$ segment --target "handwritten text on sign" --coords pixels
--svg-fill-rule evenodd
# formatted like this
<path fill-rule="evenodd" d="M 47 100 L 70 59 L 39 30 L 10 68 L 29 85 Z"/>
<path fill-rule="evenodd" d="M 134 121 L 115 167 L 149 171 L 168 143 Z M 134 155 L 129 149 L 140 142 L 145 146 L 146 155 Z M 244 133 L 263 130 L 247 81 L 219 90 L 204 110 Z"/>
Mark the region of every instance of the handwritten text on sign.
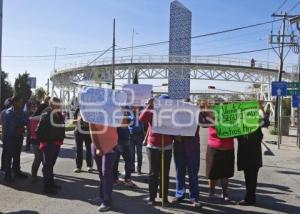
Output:
<path fill-rule="evenodd" d="M 180 136 L 195 136 L 197 128 L 199 115 L 199 108 L 195 105 L 176 100 L 168 99 L 165 100 L 161 99 L 156 99 L 154 102 L 153 125 L 153 132 L 156 133 L 171 135 Z"/>
<path fill-rule="evenodd" d="M 115 127 L 120 125 L 122 119 L 122 115 L 121 106 L 125 105 L 126 103 L 127 96 L 125 92 L 114 90 L 103 88 L 97 88 L 89 87 L 82 90 L 79 96 L 80 112 L 84 121 L 90 123 L 111 126 Z"/>
<path fill-rule="evenodd" d="M 223 138 L 234 137 L 243 135 L 251 133 L 257 130 L 259 126 L 259 103 L 256 101 L 249 102 L 239 102 L 226 104 L 216 105 L 214 108 L 215 126 L 217 130 L 218 137 Z"/>

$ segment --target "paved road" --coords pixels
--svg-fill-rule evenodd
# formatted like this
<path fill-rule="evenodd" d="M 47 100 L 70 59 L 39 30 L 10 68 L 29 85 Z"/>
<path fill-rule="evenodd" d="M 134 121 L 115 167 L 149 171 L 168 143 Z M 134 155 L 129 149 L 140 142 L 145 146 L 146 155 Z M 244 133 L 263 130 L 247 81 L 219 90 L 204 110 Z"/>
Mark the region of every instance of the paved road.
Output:
<path fill-rule="evenodd" d="M 134 175 L 134 179 L 138 186 L 135 190 L 125 187 L 118 187 L 114 189 L 113 196 L 113 211 L 109 213 L 224 213 L 239 213 L 243 212 L 252 213 L 300 213 L 300 150 L 296 149 L 295 144 L 295 138 L 291 137 L 284 138 L 282 148 L 278 151 L 275 145 L 266 143 L 270 150 L 271 155 L 264 155 L 264 166 L 260 172 L 257 201 L 257 206 L 253 207 L 242 207 L 235 204 L 243 197 L 244 191 L 243 173 L 236 172 L 229 185 L 232 202 L 228 203 L 224 203 L 219 199 L 212 199 L 208 198 L 207 190 L 207 182 L 204 176 L 205 164 L 206 131 L 201 129 L 201 163 L 200 180 L 201 200 L 205 206 L 201 209 L 196 210 L 187 203 L 179 206 L 164 208 L 163 210 L 160 206 L 152 207 L 147 206 L 145 202 L 148 196 L 147 183 L 147 178 L 146 174 L 141 176 Z M 13 184 L 9 186 L 4 185 L 2 175 L 0 179 L 0 212 L 7 213 L 70 213 L 74 214 L 91 213 L 98 213 L 97 209 L 98 205 L 97 203 L 98 187 L 99 181 L 96 172 L 92 174 L 85 172 L 78 174 L 72 172 L 75 166 L 74 160 L 75 154 L 74 140 L 72 134 L 68 134 L 68 138 L 62 148 L 55 170 L 57 182 L 64 187 L 57 196 L 53 197 L 43 195 L 41 181 L 36 184 L 31 183 L 29 179 L 22 181 L 18 180 Z M 33 157 L 33 154 L 22 152 L 22 170 L 29 173 Z M 174 166 L 172 163 L 171 172 L 170 196 L 174 196 L 175 180 Z M 148 169 L 147 157 L 144 153 L 144 160 L 143 171 L 147 173 Z M 265 140 L 270 141 L 277 139 L 272 136 L 266 135 Z M 123 161 L 120 166 L 120 171 L 124 170 Z"/>

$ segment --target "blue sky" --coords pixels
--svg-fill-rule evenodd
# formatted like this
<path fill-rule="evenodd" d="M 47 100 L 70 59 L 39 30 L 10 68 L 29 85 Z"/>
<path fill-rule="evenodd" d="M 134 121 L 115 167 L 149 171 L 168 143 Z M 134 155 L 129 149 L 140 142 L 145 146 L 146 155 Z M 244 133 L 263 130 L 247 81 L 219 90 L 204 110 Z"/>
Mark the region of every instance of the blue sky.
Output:
<path fill-rule="evenodd" d="M 25 55 L 49 55 L 54 54 L 54 47 L 60 47 L 58 54 L 99 50 L 107 49 L 112 44 L 112 19 L 116 17 L 116 42 L 119 47 L 126 47 L 131 45 L 132 28 L 134 27 L 138 33 L 135 37 L 135 45 L 168 40 L 169 28 L 169 8 L 170 0 L 53 0 L 4 0 L 3 39 L 3 70 L 9 73 L 9 80 L 13 82 L 18 73 L 22 73 L 26 70 L 38 79 L 38 85 L 44 85 L 53 67 L 53 57 L 45 58 L 10 58 L 6 56 Z M 283 1 L 278 0 L 180 0 L 184 5 L 192 11 L 192 34 L 197 35 L 272 20 L 271 15 Z M 268 48 L 268 36 L 272 28 L 271 24 L 263 26 L 226 34 L 193 40 L 192 45 L 192 55 L 200 55 L 217 54 L 264 48 Z M 149 48 L 135 50 L 133 54 L 138 55 L 152 54 L 157 55 L 164 55 L 168 53 L 168 44 Z M 259 60 L 278 61 L 277 56 L 271 51 L 242 55 L 233 57 L 250 59 L 254 57 Z M 74 58 L 58 57 L 56 65 L 60 67 L 68 63 L 86 62 L 96 56 Z M 288 10 L 298 1 L 289 0 L 282 10 Z M 295 54 L 290 53 L 286 62 L 297 62 Z M 130 52 L 117 52 L 117 56 L 130 55 Z M 272 25 L 275 32 L 279 29 L 279 24 Z M 300 5 L 293 12 L 300 12 Z M 111 57 L 110 53 L 103 57 Z M 227 83 L 222 83 L 225 87 Z"/>

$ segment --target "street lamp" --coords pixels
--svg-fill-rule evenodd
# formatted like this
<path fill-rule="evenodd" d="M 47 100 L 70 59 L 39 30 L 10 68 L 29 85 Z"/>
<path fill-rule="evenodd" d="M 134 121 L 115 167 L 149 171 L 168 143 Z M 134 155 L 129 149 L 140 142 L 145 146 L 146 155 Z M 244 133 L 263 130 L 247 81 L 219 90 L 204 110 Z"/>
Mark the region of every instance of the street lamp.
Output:
<path fill-rule="evenodd" d="M 53 48 L 55 49 L 54 58 L 53 69 L 55 73 L 56 71 L 56 66 L 57 52 L 59 50 L 66 50 L 66 48 L 62 48 L 57 47 Z"/>
<path fill-rule="evenodd" d="M 57 52 L 59 50 L 66 50 L 66 48 L 62 48 L 57 47 L 53 48 L 55 49 L 54 57 L 53 68 L 54 74 L 56 71 L 56 66 Z M 54 90 L 55 84 L 54 86 L 54 82 L 52 79 L 52 88 L 51 95 L 53 98 L 54 94 Z"/>

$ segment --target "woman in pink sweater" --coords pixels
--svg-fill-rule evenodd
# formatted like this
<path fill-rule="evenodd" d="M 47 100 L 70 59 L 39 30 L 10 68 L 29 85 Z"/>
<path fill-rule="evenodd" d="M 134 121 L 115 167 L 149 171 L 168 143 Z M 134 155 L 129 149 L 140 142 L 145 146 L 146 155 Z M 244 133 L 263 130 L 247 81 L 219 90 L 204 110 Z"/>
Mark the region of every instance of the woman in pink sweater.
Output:
<path fill-rule="evenodd" d="M 213 125 L 208 128 L 208 143 L 206 157 L 206 175 L 209 180 L 209 194 L 211 197 L 214 196 L 216 183 L 220 181 L 222 189 L 222 197 L 225 201 L 229 201 L 229 198 L 227 190 L 228 184 L 228 178 L 233 177 L 234 173 L 234 161 L 235 157 L 234 152 L 234 138 L 218 138 L 216 129 Z M 213 120 L 213 115 L 209 113 L 209 117 Z"/>

